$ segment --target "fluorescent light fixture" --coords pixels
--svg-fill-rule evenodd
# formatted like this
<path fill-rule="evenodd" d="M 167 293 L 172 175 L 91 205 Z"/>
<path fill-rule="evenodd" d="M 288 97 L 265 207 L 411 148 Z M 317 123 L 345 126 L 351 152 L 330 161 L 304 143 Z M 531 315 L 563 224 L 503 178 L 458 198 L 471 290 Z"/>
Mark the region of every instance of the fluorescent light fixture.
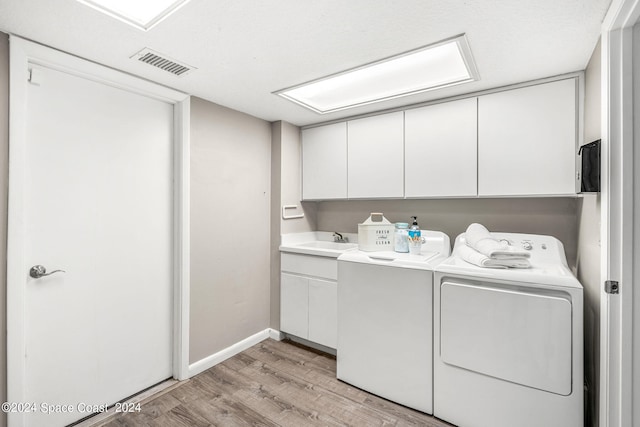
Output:
<path fill-rule="evenodd" d="M 134 26 L 145 31 L 148 30 L 163 20 L 171 14 L 186 4 L 190 0 L 76 0 L 81 3 L 93 8 L 112 17 Z"/>
<path fill-rule="evenodd" d="M 391 99 L 473 81 L 479 78 L 465 34 L 360 67 L 275 92 L 274 93 L 321 114 L 328 113 Z"/>

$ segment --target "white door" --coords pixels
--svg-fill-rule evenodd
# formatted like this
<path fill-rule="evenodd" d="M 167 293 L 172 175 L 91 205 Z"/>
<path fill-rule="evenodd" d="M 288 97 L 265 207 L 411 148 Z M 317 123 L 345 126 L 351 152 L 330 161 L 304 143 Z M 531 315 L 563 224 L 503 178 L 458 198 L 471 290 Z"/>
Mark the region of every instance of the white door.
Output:
<path fill-rule="evenodd" d="M 601 214 L 602 268 L 601 284 L 606 280 L 619 281 L 619 294 L 608 294 L 601 290 L 600 321 L 600 390 L 599 425 L 605 427 L 618 427 L 637 426 L 640 421 L 640 381 L 640 336 L 640 318 L 637 314 L 640 301 L 638 294 L 638 259 L 640 255 L 640 229 L 638 219 L 640 184 L 637 173 L 640 158 L 637 141 L 640 125 L 639 112 L 638 69 L 640 65 L 640 35 L 636 32 L 634 40 L 634 27 L 640 23 L 640 3 L 633 0 L 620 0 L 612 3 L 603 21 L 602 48 L 602 126 Z"/>
<path fill-rule="evenodd" d="M 24 181 L 24 284 L 24 401 L 38 404 L 36 411 L 25 415 L 25 424 L 31 426 L 51 426 L 64 425 L 89 415 L 86 405 L 109 405 L 170 377 L 172 373 L 172 266 L 173 190 L 172 186 L 173 108 L 171 104 L 63 72 L 31 64 L 32 80 L 26 91 L 26 135 Z M 40 264 L 50 272 L 59 269 L 66 271 L 39 278 L 30 278 L 29 269 Z M 46 414 L 44 405 L 69 405 L 70 410 Z"/>
<path fill-rule="evenodd" d="M 640 313 L 640 289 L 637 285 L 637 269 L 634 273 L 634 289 L 631 296 L 634 299 L 630 302 L 631 310 L 634 314 L 632 320 L 631 328 L 633 332 L 633 346 L 630 357 L 633 368 L 632 393 L 633 399 L 630 403 L 632 410 L 631 416 L 632 422 L 640 423 L 640 381 L 637 380 L 640 378 L 640 317 L 636 313 Z M 634 79 L 633 83 L 634 93 L 633 97 L 634 105 L 634 112 L 633 121 L 634 125 L 633 138 L 634 147 L 638 147 L 640 140 L 640 18 L 638 18 L 633 28 L 634 37 L 633 42 L 633 73 Z M 634 231 L 634 258 L 633 265 L 636 270 L 640 264 L 640 230 L 635 218 L 633 223 Z M 640 211 L 640 178 L 636 172 L 634 187 L 634 211 L 636 216 Z M 634 148 L 634 171 L 640 166 L 640 153 L 637 148 Z"/>

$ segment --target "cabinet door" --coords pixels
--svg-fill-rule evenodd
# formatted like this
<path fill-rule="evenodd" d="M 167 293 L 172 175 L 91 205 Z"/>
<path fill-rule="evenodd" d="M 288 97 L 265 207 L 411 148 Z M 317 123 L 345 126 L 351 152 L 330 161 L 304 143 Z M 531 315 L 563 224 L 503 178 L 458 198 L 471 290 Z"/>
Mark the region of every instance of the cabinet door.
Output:
<path fill-rule="evenodd" d="M 281 273 L 281 310 L 280 329 L 284 332 L 306 339 L 308 338 L 308 285 L 309 279 L 299 276 Z"/>
<path fill-rule="evenodd" d="M 576 102 L 576 79 L 567 79 L 554 82 L 497 93 L 479 97 L 478 174 L 479 194 L 487 196 L 498 195 L 551 195 L 576 194 L 576 143 L 577 137 Z"/>
<path fill-rule="evenodd" d="M 343 199 L 347 197 L 347 126 L 345 122 L 308 129 L 302 131 L 302 172 L 303 200 Z"/>
<path fill-rule="evenodd" d="M 309 340 L 334 349 L 337 347 L 337 283 L 333 282 L 314 279 L 309 279 Z"/>
<path fill-rule="evenodd" d="M 348 122 L 348 198 L 383 198 L 404 197 L 404 157 L 403 153 L 404 139 L 404 112 L 396 112 L 377 116 L 355 120 Z"/>
<path fill-rule="evenodd" d="M 477 98 L 471 98 L 405 111 L 405 197 L 477 196 Z"/>

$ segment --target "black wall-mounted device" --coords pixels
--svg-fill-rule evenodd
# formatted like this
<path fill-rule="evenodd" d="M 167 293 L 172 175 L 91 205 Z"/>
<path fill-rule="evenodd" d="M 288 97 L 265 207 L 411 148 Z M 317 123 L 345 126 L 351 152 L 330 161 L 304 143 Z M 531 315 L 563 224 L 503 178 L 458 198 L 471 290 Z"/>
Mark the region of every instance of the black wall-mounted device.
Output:
<path fill-rule="evenodd" d="M 581 192 L 600 192 L 600 188 L 601 144 L 601 140 L 597 140 L 595 141 L 584 145 L 580 147 L 578 154 L 581 155 L 581 162 L 582 166 L 581 171 Z"/>

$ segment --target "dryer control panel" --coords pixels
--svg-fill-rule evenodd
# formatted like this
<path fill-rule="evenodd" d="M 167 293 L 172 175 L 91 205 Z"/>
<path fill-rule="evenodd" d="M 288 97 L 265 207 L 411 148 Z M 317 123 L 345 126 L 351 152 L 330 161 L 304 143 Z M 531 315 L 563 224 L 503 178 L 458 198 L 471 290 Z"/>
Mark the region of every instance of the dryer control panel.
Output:
<path fill-rule="evenodd" d="M 554 237 L 550 236 L 513 233 L 509 233 L 491 232 L 493 237 L 510 245 L 519 250 L 524 250 L 530 252 L 531 256 L 531 261 L 539 264 L 554 263 L 561 263 L 566 266 L 566 257 L 562 243 Z"/>

